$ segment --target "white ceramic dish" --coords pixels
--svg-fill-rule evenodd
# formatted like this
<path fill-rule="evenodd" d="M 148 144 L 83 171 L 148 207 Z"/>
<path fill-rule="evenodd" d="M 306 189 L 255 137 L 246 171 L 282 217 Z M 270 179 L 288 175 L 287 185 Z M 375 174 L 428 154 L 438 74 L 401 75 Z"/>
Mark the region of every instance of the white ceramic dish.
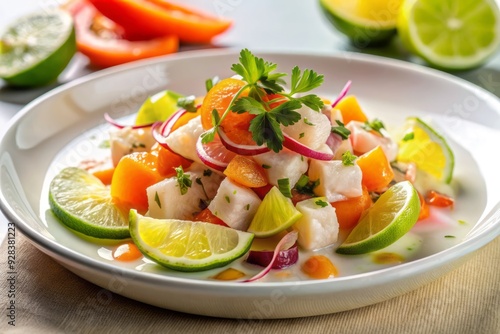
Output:
<path fill-rule="evenodd" d="M 403 294 L 426 284 L 452 270 L 500 234 L 499 212 L 497 204 L 500 200 L 500 178 L 496 172 L 500 159 L 491 154 L 493 145 L 500 140 L 500 100 L 475 86 L 449 75 L 406 63 L 381 58 L 345 53 L 333 56 L 302 54 L 259 53 L 264 59 L 278 63 L 278 70 L 289 72 L 294 65 L 304 68 L 313 68 L 327 77 L 318 94 L 333 97 L 348 79 L 354 81 L 352 92 L 359 96 L 367 110 L 375 110 L 381 119 L 398 125 L 408 115 L 428 116 L 449 138 L 457 156 L 457 177 L 460 181 L 460 194 L 456 212 L 471 226 L 469 233 L 440 249 L 426 249 L 413 261 L 392 267 L 320 281 L 294 280 L 283 282 L 257 282 L 250 284 L 212 281 L 166 273 L 153 267 L 149 270 L 137 270 L 134 266 L 106 260 L 106 254 L 58 224 L 47 212 L 47 180 L 63 165 L 74 165 L 92 151 L 87 142 L 73 142 L 74 138 L 93 129 L 93 137 L 104 134 L 98 126 L 103 123 L 103 112 L 110 112 L 115 116 L 124 116 L 134 112 L 148 95 L 166 88 L 176 91 L 200 95 L 204 93 L 205 78 L 230 76 L 230 65 L 237 62 L 238 51 L 214 50 L 188 53 L 131 64 L 99 72 L 53 90 L 27 106 L 15 117 L 0 141 L 0 206 L 5 215 L 38 248 L 81 277 L 102 287 L 127 297 L 164 308 L 202 315 L 250 319 L 299 317 L 338 312 L 376 303 Z"/>

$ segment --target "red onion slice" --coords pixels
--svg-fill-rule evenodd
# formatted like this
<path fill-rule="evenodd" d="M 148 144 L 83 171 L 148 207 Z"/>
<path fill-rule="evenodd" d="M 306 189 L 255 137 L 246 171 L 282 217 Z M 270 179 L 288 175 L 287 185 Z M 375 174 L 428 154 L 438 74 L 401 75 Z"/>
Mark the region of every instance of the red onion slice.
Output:
<path fill-rule="evenodd" d="M 264 145 L 260 146 L 256 145 L 247 145 L 237 144 L 232 141 L 225 133 L 220 127 L 218 131 L 219 136 L 222 143 L 227 149 L 240 155 L 245 155 L 247 156 L 261 154 L 270 151 L 268 147 Z"/>
<path fill-rule="evenodd" d="M 296 243 L 298 235 L 297 231 L 292 231 L 294 232 L 290 232 L 283 237 L 278 244 L 275 249 L 271 260 L 267 267 L 266 267 L 260 272 L 256 275 L 246 280 L 241 282 L 252 282 L 260 279 L 267 275 L 273 267 L 281 251 L 286 250 L 292 247 Z"/>
<path fill-rule="evenodd" d="M 110 124 L 117 128 L 122 129 L 126 127 L 129 127 L 133 129 L 137 129 L 150 127 L 155 123 L 151 123 L 140 125 L 123 125 L 119 123 L 114 119 L 107 113 L 105 113 L 104 116 L 105 120 Z"/>
<path fill-rule="evenodd" d="M 347 94 L 349 90 L 352 83 L 351 80 L 349 80 L 344 87 L 338 96 L 336 100 L 332 103 L 331 107 L 334 108 Z"/>
<path fill-rule="evenodd" d="M 332 150 L 333 154 L 337 153 L 336 152 L 342 144 L 342 139 L 339 134 L 334 133 L 330 133 L 329 137 L 327 139 L 326 143 L 328 147 Z"/>
<path fill-rule="evenodd" d="M 317 151 L 312 149 L 308 147 L 283 132 L 284 138 L 283 146 L 293 151 L 302 155 L 313 159 L 326 161 L 334 159 L 334 155 L 331 153 Z"/>
<path fill-rule="evenodd" d="M 290 266 L 296 263 L 298 260 L 299 253 L 297 244 L 294 244 L 291 248 L 280 251 L 278 256 L 272 265 L 272 269 L 282 269 Z M 274 251 L 266 251 L 268 250 L 261 251 L 257 251 L 251 250 L 246 260 L 249 263 L 259 265 L 263 267 L 268 266 L 271 262 L 274 255 Z"/>
<path fill-rule="evenodd" d="M 224 171 L 228 164 L 237 153 L 227 150 L 223 144 L 218 136 L 217 136 L 210 142 L 206 144 L 202 143 L 202 136 L 200 136 L 197 141 L 196 146 L 197 155 L 205 165 L 216 170 L 220 171 Z"/>

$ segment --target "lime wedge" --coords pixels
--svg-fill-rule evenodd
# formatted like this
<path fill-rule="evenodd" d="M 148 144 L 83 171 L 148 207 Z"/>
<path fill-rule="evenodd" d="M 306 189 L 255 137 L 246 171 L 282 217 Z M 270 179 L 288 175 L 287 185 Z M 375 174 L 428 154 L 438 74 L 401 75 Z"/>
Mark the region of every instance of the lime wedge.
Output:
<path fill-rule="evenodd" d="M 450 183 L 452 179 L 454 166 L 454 156 L 452 151 L 445 139 L 441 135 L 422 120 L 418 118 L 409 118 L 406 123 L 404 129 L 404 136 L 399 142 L 399 148 L 397 161 L 404 162 L 414 162 L 419 170 L 424 171 L 433 176 L 437 179 L 445 183 Z"/>
<path fill-rule="evenodd" d="M 272 187 L 270 191 L 266 194 L 259 207 L 247 231 L 256 235 L 254 236 L 264 238 L 273 236 L 290 227 L 298 220 L 302 217 L 302 213 L 295 208 L 291 200 L 282 194 L 277 187 Z"/>
<path fill-rule="evenodd" d="M 183 95 L 177 93 L 169 90 L 165 90 L 148 97 L 140 108 L 136 117 L 135 124 L 138 125 L 149 124 L 153 123 L 157 121 L 164 121 L 172 114 L 179 109 L 177 102 L 179 98 L 183 97 Z"/>
<path fill-rule="evenodd" d="M 500 43 L 500 13 L 497 3 L 493 0 L 405 0 L 398 18 L 398 32 L 404 44 L 417 55 L 421 57 L 433 66 L 445 70 L 466 70 L 480 66 L 496 51 Z"/>
<path fill-rule="evenodd" d="M 356 46 L 362 48 L 362 47 L 380 45 L 389 42 L 396 33 L 396 23 L 400 5 L 403 0 L 352 0 L 348 1 L 342 0 L 320 0 L 321 7 L 326 16 L 333 25 L 341 32 L 351 39 L 352 43 Z"/>
<path fill-rule="evenodd" d="M 53 82 L 66 67 L 76 51 L 76 41 L 72 18 L 68 13 L 57 10 L 51 11 L 42 11 L 19 18 L 9 26 L 0 38 L 1 42 L 0 67 L 0 77 L 13 86 L 25 87 L 40 86 Z"/>
<path fill-rule="evenodd" d="M 70 167 L 62 170 L 51 182 L 49 189 L 49 203 L 53 213 L 64 224 L 70 228 L 83 234 L 97 238 L 110 239 L 123 239 L 129 237 L 128 220 L 117 207 L 113 204 L 109 189 L 97 178 L 86 171 L 78 168 Z"/>
<path fill-rule="evenodd" d="M 247 253 L 254 238 L 253 234 L 218 225 L 191 221 L 168 219 L 158 219 L 142 216 L 135 210 L 131 210 L 129 219 L 130 233 L 134 242 L 145 256 L 158 263 L 170 269 L 188 272 L 201 271 L 224 266 Z"/>
<path fill-rule="evenodd" d="M 342 254 L 363 254 L 382 249 L 390 245 L 399 239 L 409 231 L 413 226 L 417 222 L 420 210 L 420 202 L 417 192 L 413 186 L 409 181 L 403 181 L 392 186 L 384 193 L 380 197 L 371 208 L 370 207 L 342 244 L 337 248 L 336 252 Z"/>

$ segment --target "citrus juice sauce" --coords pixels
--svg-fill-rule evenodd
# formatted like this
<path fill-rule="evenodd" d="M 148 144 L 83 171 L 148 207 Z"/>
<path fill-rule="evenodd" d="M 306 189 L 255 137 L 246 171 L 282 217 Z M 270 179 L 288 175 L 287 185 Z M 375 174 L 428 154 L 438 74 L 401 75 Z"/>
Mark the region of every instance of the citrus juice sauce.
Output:
<path fill-rule="evenodd" d="M 483 198 L 476 195 L 483 193 L 480 172 L 476 169 L 471 169 L 470 164 L 465 171 L 459 161 L 469 161 L 469 154 L 459 146 L 453 148 L 456 156 L 455 188 L 457 193 L 454 209 L 432 207 L 428 218 L 416 223 L 412 230 L 396 242 L 382 250 L 362 255 L 341 255 L 334 252 L 347 236 L 347 231 L 341 231 L 336 244 L 314 251 L 300 251 L 298 262 L 293 266 L 280 270 L 273 270 L 260 281 L 303 281 L 313 279 L 301 269 L 311 256 L 325 256 L 336 270 L 333 278 L 354 275 L 378 270 L 409 262 L 432 255 L 460 243 L 479 218 L 484 207 Z M 73 166 L 80 166 L 82 162 L 94 161 L 104 168 L 110 164 L 109 146 L 106 145 L 111 127 L 106 123 L 76 137 L 54 160 L 46 176 L 40 203 L 41 215 L 51 236 L 67 247 L 99 261 L 110 263 L 124 269 L 191 279 L 216 280 L 217 275 L 230 268 L 234 270 L 230 275 L 224 274 L 220 277 L 239 280 L 249 278 L 261 271 L 262 267 L 247 263 L 244 256 L 225 267 L 194 273 L 177 272 L 163 267 L 146 258 L 135 249 L 130 240 L 112 241 L 87 238 L 70 230 L 57 221 L 50 211 L 47 200 L 48 186 L 53 177 L 64 167 Z M 255 242 L 256 248 L 272 248 L 276 241 L 268 242 L 260 240 Z M 238 271 L 245 274 L 245 278 L 240 278 Z"/>

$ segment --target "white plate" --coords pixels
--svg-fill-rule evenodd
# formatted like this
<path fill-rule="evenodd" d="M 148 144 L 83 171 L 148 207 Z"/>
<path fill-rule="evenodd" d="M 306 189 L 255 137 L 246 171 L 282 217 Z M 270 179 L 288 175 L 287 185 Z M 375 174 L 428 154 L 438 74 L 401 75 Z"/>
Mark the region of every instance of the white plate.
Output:
<path fill-rule="evenodd" d="M 83 240 L 56 222 L 48 212 L 47 183 L 51 176 L 64 165 L 73 165 L 92 154 L 92 143 L 107 135 L 102 126 L 104 112 L 110 112 L 115 116 L 125 116 L 135 111 L 148 95 L 166 88 L 180 92 L 201 95 L 205 92 L 204 82 L 206 78 L 231 76 L 230 65 L 237 62 L 238 51 L 210 51 L 186 53 L 127 65 L 96 73 L 56 89 L 28 105 L 17 115 L 0 141 L 0 202 L 2 211 L 38 248 L 84 279 L 117 293 L 146 303 L 178 311 L 213 316 L 254 319 L 310 316 L 347 310 L 383 301 L 410 291 L 430 282 L 450 271 L 500 234 L 499 214 L 497 204 L 500 200 L 499 177 L 496 171 L 499 161 L 492 144 L 500 141 L 500 103 L 497 98 L 475 86 L 452 76 L 406 63 L 376 57 L 344 53 L 338 56 L 295 54 L 259 53 L 267 60 L 276 62 L 280 71 L 289 72 L 294 65 L 304 68 L 312 68 L 326 76 L 325 84 L 316 93 L 333 98 L 348 79 L 353 81 L 352 92 L 358 96 L 368 113 L 394 125 L 401 124 L 407 115 L 428 116 L 450 141 L 457 158 L 456 176 L 460 191 L 453 217 L 467 221 L 468 228 L 453 241 L 431 234 L 429 238 L 442 238 L 438 248 L 424 243 L 419 254 L 409 262 L 391 267 L 372 268 L 362 273 L 352 273 L 336 278 L 318 281 L 297 279 L 281 282 L 257 282 L 250 284 L 206 280 L 201 277 L 169 272 L 147 263 L 141 266 L 106 260 L 108 249 Z M 80 140 L 89 134 L 93 135 L 92 140 Z"/>

